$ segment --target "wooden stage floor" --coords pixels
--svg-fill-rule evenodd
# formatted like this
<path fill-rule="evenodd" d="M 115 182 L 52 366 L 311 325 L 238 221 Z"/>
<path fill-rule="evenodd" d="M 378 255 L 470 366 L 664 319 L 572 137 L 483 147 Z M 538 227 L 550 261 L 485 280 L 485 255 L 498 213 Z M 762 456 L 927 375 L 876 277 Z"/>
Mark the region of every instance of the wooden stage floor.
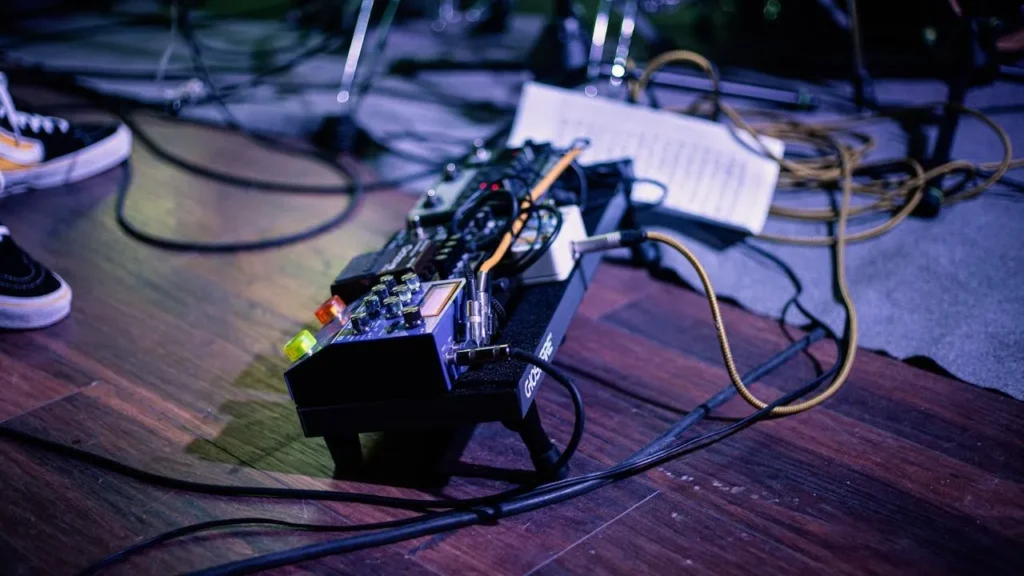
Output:
<path fill-rule="evenodd" d="M 1024 403 L 863 351 L 846 388 L 824 406 L 797 417 L 763 423 L 716 446 L 568 503 L 479 527 L 301 565 L 282 573 L 353 574 L 711 574 L 1024 573 Z M 113 222 L 117 170 L 74 186 L 8 198 L 0 202 L 0 214 L 20 243 L 70 281 L 76 297 L 72 317 L 49 330 L 0 333 L 0 422 L 13 427 L 150 470 L 195 480 L 254 485 L 353 489 L 394 495 L 413 491 L 332 480 L 332 463 L 320 439 L 304 439 L 281 377 L 286 364 L 279 347 L 313 318 L 312 311 L 326 297 L 331 279 L 350 257 L 378 245 L 399 225 L 413 199 L 395 192 L 371 193 L 352 222 L 316 240 L 284 249 L 234 256 L 183 254 L 157 250 L 126 237 Z M 727 383 L 705 299 L 693 292 L 652 280 L 643 272 L 605 263 L 600 270 L 556 360 L 575 377 L 587 404 L 587 430 L 573 469 L 589 472 L 624 458 Z M 353 523 L 398 518 L 403 513 L 355 505 L 229 499 L 162 490 L 0 438 L 0 574 L 71 574 L 117 549 L 185 523 L 243 515 L 329 523 Z M 300 228 L 343 206 L 347 200 L 224 189 L 161 164 L 136 143 L 134 188 L 127 207 L 132 219 L 157 233 L 196 238 L 248 238 Z M 212 129 L 145 123 L 175 150 L 249 175 L 308 182 L 336 182 L 330 171 L 301 160 L 279 157 Z M 109 571 L 118 574 L 171 574 L 332 537 L 249 530 L 190 539 L 156 549 Z M 790 342 L 779 324 L 726 305 L 724 313 L 741 371 L 757 365 Z M 479 427 L 463 459 L 482 466 L 527 469 L 530 461 L 518 438 L 497 424 Z M 538 400 L 547 430 L 563 446 L 572 427 L 572 406 L 556 386 L 545 386 Z M 811 359 L 802 355 L 757 385 L 765 396 L 792 389 L 816 373 Z M 500 487 L 494 480 L 458 478 L 444 490 L 450 496 L 480 495 Z M 814 345 L 813 357 L 827 367 L 836 355 L 831 343 Z M 749 411 L 735 399 L 720 414 L 731 418 Z M 698 431 L 724 425 L 714 420 L 700 424 Z"/>

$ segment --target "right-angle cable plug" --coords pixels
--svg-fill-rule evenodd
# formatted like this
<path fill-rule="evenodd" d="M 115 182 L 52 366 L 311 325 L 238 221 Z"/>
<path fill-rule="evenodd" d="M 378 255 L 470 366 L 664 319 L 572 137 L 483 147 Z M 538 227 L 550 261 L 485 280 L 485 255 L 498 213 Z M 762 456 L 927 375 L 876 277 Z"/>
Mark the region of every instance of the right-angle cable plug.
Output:
<path fill-rule="evenodd" d="M 593 236 L 573 242 L 573 248 L 577 257 L 589 253 L 609 250 L 621 247 L 629 247 L 638 245 L 642 243 L 647 239 L 646 234 L 643 230 L 626 230 Z"/>
<path fill-rule="evenodd" d="M 472 366 L 502 361 L 511 357 L 510 347 L 506 344 L 489 346 L 474 348 L 468 348 L 455 351 L 452 359 L 456 365 L 463 366 Z"/>

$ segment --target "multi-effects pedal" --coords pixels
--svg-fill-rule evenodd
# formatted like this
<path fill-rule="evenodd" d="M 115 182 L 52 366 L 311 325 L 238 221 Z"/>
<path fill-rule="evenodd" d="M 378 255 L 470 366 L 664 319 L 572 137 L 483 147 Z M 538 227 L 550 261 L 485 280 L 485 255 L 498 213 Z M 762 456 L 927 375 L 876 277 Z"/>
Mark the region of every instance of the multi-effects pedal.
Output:
<path fill-rule="evenodd" d="M 543 378 L 539 368 L 494 352 L 513 348 L 531 351 L 545 359 L 552 359 L 600 261 L 597 253 L 575 257 L 572 241 L 616 230 L 627 208 L 628 162 L 567 171 L 575 153 L 529 142 L 524 147 L 497 151 L 484 163 L 476 154 L 474 162 L 448 169 L 444 178 L 458 194 L 440 185 L 420 198 L 404 225 L 381 249 L 355 257 L 331 284 L 332 297 L 315 313 L 323 326 L 315 334 L 304 330 L 284 348 L 293 363 L 284 375 L 306 437 L 324 437 L 340 474 L 358 473 L 366 464 L 360 433 L 399 431 L 414 433 L 471 426 L 483 422 L 501 422 L 520 433 L 539 472 L 548 475 L 566 472 L 550 469 L 559 453 L 544 433 L 534 400 Z"/>
<path fill-rule="evenodd" d="M 385 274 L 371 290 L 353 302 L 346 322 L 330 327 L 317 343 L 315 353 L 291 368 L 286 375 L 291 396 L 299 406 L 326 406 L 391 398 L 429 397 L 450 392 L 460 373 L 465 370 L 451 361 L 458 345 L 457 333 L 458 317 L 465 281 L 461 279 L 440 280 L 423 283 L 416 274 L 408 273 L 398 284 L 393 276 Z M 345 375 L 339 379 L 338 366 L 346 366 Z M 357 377 L 364 369 L 366 378 Z"/>

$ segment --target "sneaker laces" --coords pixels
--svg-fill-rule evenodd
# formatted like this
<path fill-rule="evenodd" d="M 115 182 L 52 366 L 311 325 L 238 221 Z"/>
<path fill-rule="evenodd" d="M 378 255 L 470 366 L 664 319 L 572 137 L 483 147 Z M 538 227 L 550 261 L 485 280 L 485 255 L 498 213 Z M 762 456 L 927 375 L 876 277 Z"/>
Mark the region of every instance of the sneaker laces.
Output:
<path fill-rule="evenodd" d="M 71 126 L 68 121 L 61 118 L 17 111 L 8 89 L 8 82 L 5 74 L 0 71 L 0 120 L 6 117 L 14 132 L 16 138 L 20 138 L 22 129 L 27 127 L 34 133 L 44 132 L 51 135 L 55 129 L 67 134 Z"/>

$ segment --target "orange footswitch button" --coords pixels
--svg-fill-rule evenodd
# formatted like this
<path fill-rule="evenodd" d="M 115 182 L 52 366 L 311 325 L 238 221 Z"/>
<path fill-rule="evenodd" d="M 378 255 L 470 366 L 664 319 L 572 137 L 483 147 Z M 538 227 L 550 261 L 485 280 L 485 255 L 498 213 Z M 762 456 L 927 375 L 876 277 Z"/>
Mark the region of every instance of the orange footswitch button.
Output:
<path fill-rule="evenodd" d="M 345 311 L 346 306 L 338 296 L 333 296 L 326 301 L 315 311 L 315 315 L 321 324 L 325 326 L 337 318 L 341 318 Z"/>

